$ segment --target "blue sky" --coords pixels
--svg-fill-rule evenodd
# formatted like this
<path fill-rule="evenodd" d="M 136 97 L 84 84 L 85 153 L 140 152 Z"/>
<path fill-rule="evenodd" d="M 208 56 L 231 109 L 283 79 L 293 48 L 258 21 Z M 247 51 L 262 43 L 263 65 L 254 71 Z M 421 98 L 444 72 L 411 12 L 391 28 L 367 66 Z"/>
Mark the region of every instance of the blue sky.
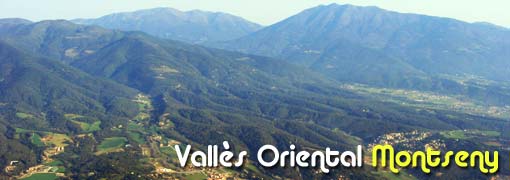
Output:
<path fill-rule="evenodd" d="M 252 21 L 265 25 L 271 24 L 284 19 L 305 9 L 322 4 L 338 3 L 339 4 L 349 4 L 365 6 L 378 6 L 382 8 L 400 12 L 415 13 L 454 18 L 470 22 L 484 21 L 508 27 L 510 27 L 510 1 L 506 0 L 391 0 L 0 0 L 0 18 L 19 17 L 37 21 L 45 19 L 58 19 L 91 18 L 97 17 L 115 12 L 131 11 L 157 7 L 171 7 L 182 10 L 187 10 L 198 9 L 212 11 L 221 11 L 240 16 Z"/>

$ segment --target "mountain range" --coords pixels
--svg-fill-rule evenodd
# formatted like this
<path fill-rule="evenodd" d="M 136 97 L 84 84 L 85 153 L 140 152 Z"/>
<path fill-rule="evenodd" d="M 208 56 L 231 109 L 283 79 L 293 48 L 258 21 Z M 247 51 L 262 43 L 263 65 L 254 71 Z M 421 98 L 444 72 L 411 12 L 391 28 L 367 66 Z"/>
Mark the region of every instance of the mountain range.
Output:
<path fill-rule="evenodd" d="M 272 57 L 305 67 L 340 81 L 368 84 L 374 86 L 411 89 L 472 96 L 473 91 L 481 92 L 485 89 L 499 89 L 486 84 L 486 82 L 509 82 L 510 66 L 508 59 L 510 50 L 510 30 L 505 28 L 485 23 L 468 23 L 452 19 L 413 14 L 406 14 L 389 11 L 374 7 L 364 7 L 332 4 L 315 7 L 304 11 L 275 24 L 235 40 L 223 42 L 210 43 L 209 46 Z M 496 95 L 490 99 L 499 99 L 506 91 L 501 89 L 494 92 L 485 94 L 484 98 Z"/>
<path fill-rule="evenodd" d="M 191 43 L 201 43 L 215 41 L 224 41 L 238 38 L 258 30 L 262 26 L 233 15 L 219 12 L 211 12 L 196 10 L 183 12 L 172 8 L 157 8 L 153 9 L 143 10 L 133 12 L 119 13 L 108 15 L 95 19 L 76 19 L 71 21 L 79 24 L 96 25 L 107 28 L 128 31 L 142 31 L 158 37 L 183 41 Z"/>
<path fill-rule="evenodd" d="M 484 137 L 470 138 L 467 130 L 497 135 L 492 141 L 504 143 L 510 135 L 506 131 L 510 124 L 505 120 L 510 94 L 507 82 L 508 29 L 486 24 L 470 24 L 451 19 L 391 12 L 374 7 L 362 7 L 332 4 L 306 10 L 281 22 L 264 28 L 230 15 L 198 11 L 182 12 L 167 8 L 162 8 L 110 15 L 94 20 L 49 20 L 36 22 L 20 19 L 0 19 L 0 141 L 0 167 L 5 170 L 12 161 L 20 161 L 15 169 L 0 173 L 1 177 L 23 177 L 24 170 L 38 166 L 57 168 L 66 178 L 83 179 L 134 179 L 191 178 L 185 175 L 200 176 L 205 170 L 178 167 L 175 152 L 170 145 L 190 144 L 199 149 L 228 140 L 235 150 L 255 151 L 264 144 L 272 144 L 283 150 L 293 143 L 298 149 L 313 150 L 328 147 L 338 150 L 351 149 L 359 144 L 367 145 L 393 133 L 422 132 L 433 142 L 447 144 L 449 149 L 498 148 Z M 228 173 L 244 179 L 258 178 L 271 179 L 286 177 L 291 179 L 336 178 L 340 175 L 355 179 L 390 179 L 387 174 L 375 173 L 366 167 L 358 170 L 336 169 L 330 174 L 318 174 L 311 168 L 263 168 L 254 161 L 255 156 L 249 156 L 250 162 L 241 169 L 216 169 L 212 173 Z M 488 178 L 484 175 L 452 168 L 438 171 L 443 177 Z M 425 176 L 411 170 L 409 176 L 432 180 L 435 176 Z M 158 173 L 163 168 L 185 173 L 168 174 Z M 426 141 L 410 142 L 422 148 Z M 459 132 L 466 133 L 463 141 L 459 142 Z M 63 152 L 53 152 L 57 147 L 66 147 Z M 446 102 L 449 108 L 439 107 Z"/>

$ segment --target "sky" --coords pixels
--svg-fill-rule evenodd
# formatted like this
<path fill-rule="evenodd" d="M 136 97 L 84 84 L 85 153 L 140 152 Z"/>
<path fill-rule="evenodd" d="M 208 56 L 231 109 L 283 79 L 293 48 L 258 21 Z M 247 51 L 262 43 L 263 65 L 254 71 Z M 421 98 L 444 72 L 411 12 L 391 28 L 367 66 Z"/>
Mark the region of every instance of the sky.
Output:
<path fill-rule="evenodd" d="M 506 0 L 388 0 L 0 0 L 0 18 L 9 18 L 16 17 L 23 18 L 35 21 L 53 19 L 96 18 L 110 13 L 119 12 L 132 11 L 157 7 L 170 7 L 182 10 L 190 10 L 197 9 L 209 11 L 217 11 L 229 13 L 263 25 L 270 25 L 300 12 L 305 9 L 324 4 L 336 3 L 341 4 L 348 4 L 364 6 L 376 6 L 390 10 L 407 13 L 414 13 L 453 18 L 469 22 L 488 22 L 502 26 L 510 27 L 510 1 Z"/>

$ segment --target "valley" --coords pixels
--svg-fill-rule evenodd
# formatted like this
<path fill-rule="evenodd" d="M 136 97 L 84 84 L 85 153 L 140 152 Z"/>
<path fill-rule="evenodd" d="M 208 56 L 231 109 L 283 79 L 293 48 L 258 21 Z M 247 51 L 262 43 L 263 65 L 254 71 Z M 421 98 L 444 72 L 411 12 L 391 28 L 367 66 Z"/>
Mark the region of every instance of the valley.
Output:
<path fill-rule="evenodd" d="M 427 175 L 414 168 L 403 170 L 398 176 L 387 169 L 374 169 L 368 166 L 357 169 L 336 168 L 325 174 L 319 168 L 262 168 L 253 154 L 262 146 L 268 144 L 284 149 L 295 143 L 297 150 L 315 151 L 327 147 L 341 151 L 362 145 L 367 152 L 377 144 L 390 144 L 399 150 L 420 151 L 429 148 L 444 150 L 497 150 L 509 155 L 510 137 L 510 81 L 507 61 L 510 31 L 493 26 L 464 22 L 452 19 L 393 12 L 378 8 L 331 4 L 308 9 L 278 23 L 265 27 L 228 14 L 199 11 L 181 11 L 169 8 L 160 8 L 107 15 L 96 19 L 48 20 L 36 22 L 20 19 L 0 19 L 0 148 L 0 178 L 33 179 L 303 179 L 473 179 L 509 178 L 510 172 L 502 169 L 497 175 L 487 176 L 473 169 L 446 168 L 437 170 Z M 180 167 L 174 146 L 192 145 L 197 150 L 206 150 L 209 144 L 220 144 L 227 140 L 235 152 L 247 151 L 251 154 L 241 168 L 198 168 L 190 165 Z M 508 157 L 502 157 L 502 167 L 509 167 Z M 366 156 L 363 162 L 370 162 L 370 157 Z"/>
<path fill-rule="evenodd" d="M 416 108 L 431 109 L 447 109 L 452 111 L 463 112 L 468 114 L 493 117 L 497 118 L 508 119 L 510 118 L 510 106 L 500 106 L 487 104 L 484 102 L 477 101 L 461 95 L 447 95 L 431 92 L 426 92 L 422 91 L 401 89 L 381 88 L 374 87 L 358 84 L 347 84 L 342 87 L 367 96 L 371 96 L 385 101 L 402 104 L 402 105 Z"/>
<path fill-rule="evenodd" d="M 179 167 L 174 146 L 182 143 L 162 134 L 158 131 L 172 129 L 171 121 L 164 116 L 159 119 L 159 124 L 151 115 L 153 110 L 151 101 L 149 97 L 139 93 L 132 101 L 137 103 L 140 110 L 139 114 L 129 121 L 127 126 L 119 125 L 111 128 L 110 131 L 123 132 L 124 136 L 108 137 L 97 143 L 93 150 L 95 156 L 106 156 L 111 153 L 119 153 L 129 151 L 134 151 L 141 156 L 137 163 L 141 163 L 151 167 L 152 171 L 148 174 L 142 175 L 146 177 L 170 179 L 168 178 L 174 178 L 197 179 L 205 179 L 209 177 L 217 179 L 229 178 L 249 177 L 253 173 L 258 176 L 265 176 L 256 168 L 250 164 L 245 164 L 250 167 L 245 170 L 232 170 L 225 168 L 194 168 L 190 166 L 183 168 Z M 67 157 L 60 156 L 64 151 L 68 151 L 66 147 L 80 148 L 80 144 L 78 139 L 87 138 L 96 139 L 93 133 L 87 132 L 84 134 L 56 134 L 56 133 L 22 129 L 17 129 L 16 132 L 18 136 L 30 135 L 31 143 L 44 149 L 41 164 L 37 164 L 14 176 L 19 179 L 49 179 L 66 178 L 66 168 L 64 162 L 58 159 L 61 158 L 66 162 Z M 11 161 L 11 165 L 5 167 L 5 171 L 9 173 L 17 168 L 16 164 L 20 161 Z M 71 118 L 84 118 L 80 115 L 75 114 L 65 116 Z M 94 177 L 95 171 L 85 173 L 90 177 Z M 70 158 L 78 158 L 79 154 L 73 154 Z"/>

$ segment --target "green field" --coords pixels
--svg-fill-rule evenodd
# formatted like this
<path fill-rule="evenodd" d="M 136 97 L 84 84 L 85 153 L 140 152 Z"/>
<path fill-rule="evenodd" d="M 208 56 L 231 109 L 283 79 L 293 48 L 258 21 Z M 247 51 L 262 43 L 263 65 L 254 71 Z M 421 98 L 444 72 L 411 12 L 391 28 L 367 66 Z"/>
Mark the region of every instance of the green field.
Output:
<path fill-rule="evenodd" d="M 97 121 L 91 124 L 89 123 L 73 120 L 71 120 L 71 122 L 78 124 L 83 131 L 88 132 L 98 131 L 102 129 L 100 127 L 101 123 L 100 121 Z"/>
<path fill-rule="evenodd" d="M 138 94 L 134 101 L 135 102 L 138 104 L 138 108 L 140 112 L 139 114 L 134 117 L 134 120 L 141 121 L 146 120 L 150 118 L 150 116 L 149 112 L 152 108 L 150 99 L 146 96 L 141 94 Z"/>
<path fill-rule="evenodd" d="M 45 164 L 45 165 L 50 166 L 59 166 L 63 164 L 62 161 L 58 160 L 56 160 L 46 163 Z"/>
<path fill-rule="evenodd" d="M 22 179 L 24 180 L 53 180 L 58 179 L 55 173 L 36 173 L 38 174 L 33 174 L 32 176 Z"/>
<path fill-rule="evenodd" d="M 250 171 L 258 174 L 263 174 L 256 166 L 251 163 L 248 163 L 244 165 L 245 168 Z"/>
<path fill-rule="evenodd" d="M 15 128 L 15 132 L 18 133 L 41 133 L 41 135 L 47 134 L 51 134 L 51 132 L 44 131 L 32 130 L 20 128 Z"/>
<path fill-rule="evenodd" d="M 150 117 L 150 115 L 146 113 L 140 112 L 142 113 L 139 113 L 136 117 L 135 115 L 134 119 L 139 121 L 148 120 Z"/>
<path fill-rule="evenodd" d="M 439 133 L 446 138 L 455 139 L 468 139 L 476 137 L 496 137 L 500 136 L 501 133 L 496 131 L 489 131 L 471 130 L 456 130 L 452 131 L 446 131 Z"/>
<path fill-rule="evenodd" d="M 41 147 L 46 145 L 42 142 L 40 135 L 36 133 L 33 133 L 31 137 L 30 136 L 31 143 L 35 145 Z"/>
<path fill-rule="evenodd" d="M 74 123 L 80 126 L 81 129 L 85 132 L 92 132 L 101 130 L 101 127 L 100 129 L 101 122 L 99 121 L 94 121 L 93 123 L 89 123 L 78 120 L 76 119 L 85 118 L 87 117 L 81 115 L 75 114 L 64 114 L 65 118 Z"/>
<path fill-rule="evenodd" d="M 502 106 L 488 105 L 483 102 L 460 96 L 446 95 L 422 91 L 399 89 L 383 88 L 379 88 L 356 84 L 344 85 L 343 88 L 351 90 L 361 94 L 374 97 L 381 100 L 400 104 L 406 106 L 421 108 L 440 109 L 444 109 L 476 115 L 480 115 L 501 118 L 510 118 L 510 107 L 506 106 Z"/>
<path fill-rule="evenodd" d="M 15 132 L 19 134 L 24 133 L 32 133 L 30 139 L 32 143 L 38 146 L 43 145 L 65 146 L 68 144 L 65 142 L 72 142 L 71 138 L 65 134 L 61 134 L 50 132 L 31 130 L 30 130 L 19 128 L 15 128 Z M 41 134 L 44 138 L 44 142 L 43 139 L 41 136 Z"/>
<path fill-rule="evenodd" d="M 136 132 L 128 131 L 128 135 L 130 139 L 134 140 L 136 143 L 141 144 L 145 143 L 145 141 L 141 134 Z"/>
<path fill-rule="evenodd" d="M 161 147 L 160 150 L 161 152 L 172 157 L 177 157 L 176 152 L 173 147 Z"/>
<path fill-rule="evenodd" d="M 59 166 L 56 172 L 59 173 L 65 173 L 66 172 L 66 168 L 62 166 Z"/>
<path fill-rule="evenodd" d="M 34 132 L 38 132 L 40 131 L 29 130 L 21 128 L 15 128 L 15 132 L 18 133 L 25 133 Z"/>
<path fill-rule="evenodd" d="M 130 131 L 144 131 L 144 129 L 142 125 L 139 125 L 133 122 L 129 122 L 128 124 L 128 128 L 126 128 Z"/>
<path fill-rule="evenodd" d="M 23 119 L 35 118 L 34 117 L 34 116 L 30 114 L 19 112 L 17 112 L 16 115 L 16 117 Z"/>
<path fill-rule="evenodd" d="M 204 173 L 200 172 L 200 173 L 189 174 L 185 176 L 185 179 L 188 180 L 204 180 L 208 178 Z"/>
<path fill-rule="evenodd" d="M 68 136 L 64 134 L 52 133 L 46 133 L 48 134 L 44 137 L 48 140 L 44 142 L 46 143 L 44 144 L 54 144 L 52 145 L 60 147 L 63 146 L 67 146 L 67 143 L 65 142 L 72 142 L 71 138 Z"/>
<path fill-rule="evenodd" d="M 109 137 L 111 138 L 106 138 L 102 141 L 98 147 L 98 150 L 101 151 L 108 151 L 113 150 L 119 148 L 121 148 L 126 144 L 127 140 L 125 137 Z"/>

